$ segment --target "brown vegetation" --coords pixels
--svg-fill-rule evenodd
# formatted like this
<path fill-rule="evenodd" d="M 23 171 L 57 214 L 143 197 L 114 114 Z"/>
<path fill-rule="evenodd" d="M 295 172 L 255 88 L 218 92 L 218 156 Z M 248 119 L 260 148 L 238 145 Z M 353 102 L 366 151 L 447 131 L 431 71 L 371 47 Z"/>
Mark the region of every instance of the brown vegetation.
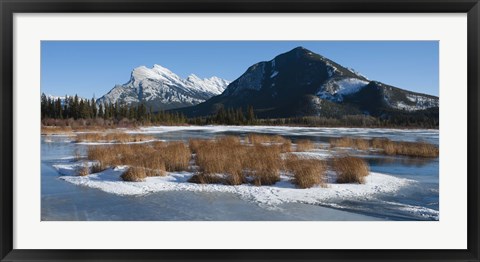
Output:
<path fill-rule="evenodd" d="M 278 135 L 267 135 L 255 134 L 249 133 L 245 138 L 245 143 L 254 145 L 258 144 L 274 146 L 280 148 L 280 149 L 282 153 L 291 152 L 291 144 L 292 146 L 291 140 Z"/>
<path fill-rule="evenodd" d="M 90 168 L 90 172 L 93 173 L 98 173 L 104 171 L 106 168 L 101 165 L 102 164 L 97 163 L 95 164 L 93 164 Z"/>
<path fill-rule="evenodd" d="M 89 170 L 90 172 L 88 165 L 84 164 L 86 165 L 84 165 L 78 170 L 78 174 L 76 175 L 81 176 L 85 176 L 89 175 Z"/>
<path fill-rule="evenodd" d="M 304 159 L 289 155 L 286 160 L 282 160 L 282 153 L 286 151 L 281 147 L 291 141 L 282 138 L 283 144 L 264 144 L 264 142 L 254 142 L 250 143 L 242 142 L 239 137 L 229 136 L 223 136 L 211 140 L 195 139 L 189 140 L 188 146 L 184 143 L 179 141 L 167 142 L 156 141 L 151 143 L 139 144 L 119 144 L 87 147 L 87 159 L 99 161 L 89 169 L 94 173 L 99 172 L 109 167 L 125 165 L 130 168 L 121 176 L 124 181 L 141 181 L 150 176 L 163 176 L 168 171 L 183 171 L 188 170 L 194 152 L 194 162 L 198 167 L 198 172 L 187 181 L 194 183 L 206 184 L 219 183 L 230 185 L 238 185 L 246 183 L 251 183 L 258 186 L 274 184 L 280 180 L 280 171 L 285 171 L 293 174 L 293 183 L 300 188 L 309 188 L 317 185 L 326 186 L 326 164 L 324 160 Z M 332 169 L 338 174 L 338 183 L 364 183 L 364 177 L 370 173 L 367 163 L 359 158 L 347 156 L 332 160 Z M 314 144 L 308 140 L 299 140 L 297 144 L 304 150 L 312 149 Z M 250 141 L 259 141 L 257 138 L 246 138 Z M 279 137 L 268 140 L 280 141 Z M 261 141 L 266 141 L 262 136 Z"/>
<path fill-rule="evenodd" d="M 337 183 L 357 183 L 361 184 L 365 183 L 365 177 L 369 175 L 369 167 L 365 160 L 357 157 L 347 156 L 332 159 L 331 163 L 332 169 L 336 172 L 337 176 Z"/>
<path fill-rule="evenodd" d="M 399 142 L 393 141 L 386 139 L 374 139 L 372 142 L 373 147 L 379 149 L 383 150 L 384 153 L 388 155 L 401 155 L 415 157 L 426 157 L 431 158 L 438 157 L 439 153 L 439 149 L 434 145 L 429 143 L 423 142 Z"/>
<path fill-rule="evenodd" d="M 434 145 L 429 143 L 423 142 L 404 142 L 392 141 L 386 138 L 380 138 L 366 139 L 343 137 L 345 138 L 335 138 L 330 140 L 330 145 L 332 148 L 339 147 L 348 147 L 361 150 L 367 150 L 371 148 L 378 149 L 383 153 L 387 155 L 401 155 L 413 157 L 427 157 L 431 158 L 438 157 L 439 153 L 439 149 Z"/>
<path fill-rule="evenodd" d="M 334 148 L 335 147 L 347 147 L 362 150 L 367 150 L 371 147 L 370 144 L 370 140 L 366 139 L 357 138 L 343 137 L 341 138 L 336 138 L 330 139 L 330 147 Z"/>
<path fill-rule="evenodd" d="M 297 185 L 297 187 L 302 188 L 309 188 L 318 185 L 325 187 L 326 185 L 326 166 L 325 161 L 321 160 L 311 159 L 302 159 L 295 156 L 291 156 L 286 159 L 285 164 L 286 170 L 294 174 L 294 178 L 293 183 Z"/>
<path fill-rule="evenodd" d="M 192 182 L 199 183 L 217 183 L 219 182 L 231 185 L 237 185 L 245 183 L 249 181 L 256 185 L 271 185 L 280 180 L 279 172 L 282 162 L 280 155 L 282 149 L 282 145 L 264 145 L 259 142 L 252 145 L 244 144 L 236 137 L 227 136 L 218 138 L 214 140 L 190 140 L 190 144 L 192 151 L 196 153 L 196 163 L 199 167 L 201 173 L 191 179 Z M 218 178 L 217 174 L 224 174 L 225 178 Z"/>
<path fill-rule="evenodd" d="M 280 156 L 280 147 L 274 147 L 266 145 L 257 144 L 252 147 L 249 147 L 246 155 L 244 161 L 244 168 L 248 170 L 248 174 L 251 179 L 253 184 L 258 186 L 263 185 L 270 185 L 274 184 L 280 180 L 280 169 L 282 165 L 282 160 Z"/>
<path fill-rule="evenodd" d="M 167 171 L 183 171 L 188 170 L 189 164 L 191 157 L 191 153 L 188 147 L 182 142 L 170 142 L 168 143 L 164 143 L 163 142 L 164 146 L 159 148 L 159 156 L 156 156 L 163 160 L 164 167 L 165 167 Z"/>
<path fill-rule="evenodd" d="M 189 143 L 195 146 L 196 158 L 196 163 L 199 167 L 200 171 L 204 176 L 198 178 L 203 181 L 217 181 L 217 179 L 208 179 L 217 174 L 224 174 L 227 176 L 226 183 L 234 185 L 242 184 L 244 182 L 243 171 L 243 158 L 245 154 L 246 148 L 245 146 L 241 144 L 238 138 L 228 137 L 222 137 L 215 140 L 192 141 Z"/>
<path fill-rule="evenodd" d="M 309 140 L 305 139 L 300 139 L 296 141 L 297 148 L 296 151 L 301 152 L 307 151 L 311 150 L 315 148 L 314 144 Z"/>
<path fill-rule="evenodd" d="M 123 181 L 135 182 L 139 182 L 144 181 L 147 176 L 146 172 L 144 167 L 131 167 L 127 169 L 127 171 L 122 174 L 121 177 Z"/>
<path fill-rule="evenodd" d="M 246 142 L 252 144 L 272 143 L 284 143 L 289 140 L 281 136 L 277 135 L 269 135 L 255 134 L 251 133 L 246 136 Z"/>
<path fill-rule="evenodd" d="M 132 145 L 118 144 L 117 145 L 99 146 L 90 146 L 87 151 L 87 158 L 90 160 L 98 160 L 98 170 L 103 170 L 106 168 L 121 165 L 126 165 L 133 167 L 142 168 L 142 172 L 147 176 L 162 176 L 166 174 L 165 160 L 162 157 L 160 150 L 157 150 L 152 146 L 148 144 L 136 144 Z M 141 172 L 137 170 L 133 170 L 130 172 Z M 177 162 L 171 162 L 175 164 Z"/>
<path fill-rule="evenodd" d="M 153 137 L 148 135 L 138 134 L 129 134 L 121 132 L 101 133 L 94 132 L 96 133 L 85 133 L 77 134 L 75 142 L 116 142 L 120 143 L 139 142 L 146 141 L 155 139 Z"/>
<path fill-rule="evenodd" d="M 208 174 L 200 173 L 201 174 L 196 174 L 189 178 L 188 181 L 188 182 L 192 183 L 201 184 L 220 184 L 225 183 L 225 179 L 217 175 Z"/>
<path fill-rule="evenodd" d="M 41 126 L 41 135 L 51 135 L 68 134 L 72 134 L 73 131 L 71 127 L 65 126 Z"/>

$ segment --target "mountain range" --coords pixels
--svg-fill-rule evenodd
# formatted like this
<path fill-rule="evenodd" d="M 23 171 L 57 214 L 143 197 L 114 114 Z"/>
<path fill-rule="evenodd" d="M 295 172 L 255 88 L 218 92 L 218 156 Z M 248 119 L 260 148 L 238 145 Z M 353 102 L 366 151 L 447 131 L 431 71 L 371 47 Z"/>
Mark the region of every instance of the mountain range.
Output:
<path fill-rule="evenodd" d="M 302 47 L 297 47 L 290 51 L 279 55 L 269 61 L 262 61 L 251 66 L 238 78 L 228 85 L 223 93 L 194 106 L 182 108 L 177 110 L 191 117 L 215 114 L 220 108 L 241 108 L 245 109 L 249 106 L 253 106 L 258 117 L 265 118 L 309 116 L 341 117 L 345 115 L 369 115 L 377 117 L 386 117 L 397 114 L 415 114 L 427 112 L 429 116 L 438 117 L 439 98 L 434 96 L 409 91 L 376 81 L 369 80 L 364 76 L 352 69 L 347 68 L 329 59 Z"/>
<path fill-rule="evenodd" d="M 168 69 L 159 65 L 154 65 L 152 69 L 142 66 L 136 68 L 132 71 L 130 79 L 127 83 L 121 85 L 117 85 L 106 94 L 97 99 L 97 104 L 116 103 L 120 103 L 128 105 L 143 103 L 148 107 L 151 106 L 154 111 L 164 110 L 195 105 L 223 92 L 230 82 L 226 80 L 216 77 L 202 79 L 193 74 L 183 79 Z"/>
<path fill-rule="evenodd" d="M 252 65 L 239 77 L 232 82 L 216 77 L 202 79 L 193 74 L 183 79 L 168 69 L 159 65 L 148 68 L 143 65 L 132 70 L 129 82 L 114 86 L 108 93 L 96 100 L 97 104 L 116 103 L 131 105 L 143 103 L 155 111 L 166 110 L 180 112 L 189 117 L 206 116 L 216 114 L 220 109 L 239 108 L 245 110 L 251 106 L 258 118 L 282 118 L 308 116 L 321 116 L 331 118 L 340 118 L 346 115 L 367 115 L 380 118 L 390 118 L 398 115 L 438 119 L 439 105 L 439 97 L 413 92 L 369 79 L 352 69 L 343 66 L 325 57 L 302 47 L 297 47 L 268 61 L 263 61 Z"/>

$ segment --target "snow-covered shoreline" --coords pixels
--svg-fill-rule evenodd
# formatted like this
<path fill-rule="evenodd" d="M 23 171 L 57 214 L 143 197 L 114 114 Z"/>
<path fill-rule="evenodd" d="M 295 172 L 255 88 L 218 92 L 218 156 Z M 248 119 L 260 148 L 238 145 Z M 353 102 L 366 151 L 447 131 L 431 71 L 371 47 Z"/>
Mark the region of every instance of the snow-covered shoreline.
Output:
<path fill-rule="evenodd" d="M 190 172 L 169 172 L 165 177 L 147 177 L 144 182 L 130 182 L 122 181 L 120 176 L 128 167 L 122 166 L 111 168 L 99 173 L 91 174 L 87 176 L 78 176 L 75 174 L 77 169 L 83 165 L 79 163 L 73 163 L 69 164 L 58 164 L 52 166 L 61 174 L 60 179 L 76 185 L 99 189 L 105 192 L 120 195 L 143 195 L 163 191 L 179 191 L 184 190 L 196 192 L 222 192 L 233 193 L 239 196 L 243 199 L 263 205 L 272 207 L 279 204 L 291 202 L 313 204 L 321 204 L 328 200 L 337 198 L 348 199 L 368 198 L 376 194 L 382 193 L 395 192 L 405 186 L 415 181 L 399 178 L 384 174 L 372 172 L 366 179 L 366 184 L 338 184 L 329 179 L 326 187 L 315 187 L 307 189 L 301 189 L 297 188 L 289 181 L 291 178 L 285 175 L 281 176 L 281 181 L 271 186 L 255 186 L 248 184 L 235 186 L 216 184 L 209 184 L 205 185 L 190 183 L 186 181 L 194 174 Z"/>

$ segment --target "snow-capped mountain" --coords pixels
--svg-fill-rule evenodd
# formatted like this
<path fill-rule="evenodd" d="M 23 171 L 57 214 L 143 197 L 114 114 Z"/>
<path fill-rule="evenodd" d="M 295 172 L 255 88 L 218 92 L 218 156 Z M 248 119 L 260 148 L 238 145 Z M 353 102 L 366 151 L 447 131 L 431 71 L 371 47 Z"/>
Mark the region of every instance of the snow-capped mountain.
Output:
<path fill-rule="evenodd" d="M 48 94 L 42 94 L 41 99 L 48 99 L 55 102 L 59 99 L 62 106 L 66 104 L 67 99 L 72 98 L 73 100 L 74 96 L 67 96 L 69 95 L 63 96 L 59 96 Z M 89 101 L 89 99 L 81 97 L 77 97 L 79 101 L 81 100 L 85 101 Z"/>
<path fill-rule="evenodd" d="M 194 105 L 203 102 L 213 96 L 221 94 L 225 89 L 229 83 L 229 81 L 216 77 L 202 79 L 193 74 L 183 79 L 168 69 L 159 65 L 154 65 L 152 69 L 144 66 L 137 67 L 133 70 L 129 81 L 122 85 L 117 85 L 106 94 L 97 100 L 97 104 L 104 103 L 123 103 L 128 105 L 143 102 L 148 106 L 152 106 L 153 110 L 161 110 L 170 109 Z"/>
<path fill-rule="evenodd" d="M 220 108 L 245 108 L 252 105 L 259 117 L 286 117 L 312 115 L 331 117 L 341 117 L 345 115 L 370 115 L 383 117 L 396 114 L 407 114 L 432 108 L 438 111 L 439 101 L 438 97 L 409 91 L 371 80 L 352 69 L 343 66 L 327 58 L 301 47 L 297 47 L 290 51 L 279 55 L 271 60 L 257 63 L 249 67 L 245 73 L 231 83 L 221 95 L 212 98 L 205 102 L 193 107 L 186 108 L 179 110 L 190 116 L 211 114 Z"/>

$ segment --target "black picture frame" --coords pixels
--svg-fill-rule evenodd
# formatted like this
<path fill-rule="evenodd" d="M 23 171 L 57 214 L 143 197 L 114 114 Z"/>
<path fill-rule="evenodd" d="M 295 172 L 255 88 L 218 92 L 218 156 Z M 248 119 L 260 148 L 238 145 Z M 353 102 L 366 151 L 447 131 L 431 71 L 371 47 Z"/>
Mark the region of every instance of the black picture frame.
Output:
<path fill-rule="evenodd" d="M 358 261 L 408 261 L 480 261 L 479 248 L 479 172 L 479 141 L 478 137 L 480 100 L 479 91 L 479 21 L 480 5 L 478 0 L 357 0 L 236 0 L 138 0 L 75 0 L 71 1 L 61 0 L 0 0 L 1 18 L 1 64 L 0 77 L 2 85 L 0 89 L 1 105 L 0 164 L 1 168 L 0 183 L 1 188 L 0 219 L 0 261 L 7 261 L 184 261 Z M 468 229 L 467 249 L 463 250 L 23 250 L 13 249 L 13 173 L 13 140 L 15 133 L 13 126 L 13 17 L 14 13 L 38 13 L 124 13 L 128 12 L 143 13 L 157 12 L 162 13 L 174 12 L 187 13 L 270 13 L 274 12 L 285 13 L 380 13 L 467 13 L 468 47 L 468 177 L 468 219 L 467 223 Z"/>

